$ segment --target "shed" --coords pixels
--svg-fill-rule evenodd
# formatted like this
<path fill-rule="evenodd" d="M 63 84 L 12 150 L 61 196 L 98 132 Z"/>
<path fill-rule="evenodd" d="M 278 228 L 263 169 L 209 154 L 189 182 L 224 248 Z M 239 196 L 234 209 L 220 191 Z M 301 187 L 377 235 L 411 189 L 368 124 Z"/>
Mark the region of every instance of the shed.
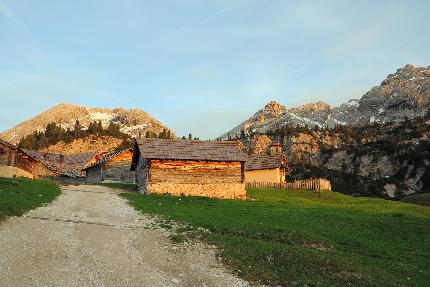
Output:
<path fill-rule="evenodd" d="M 250 155 L 247 160 L 245 164 L 245 176 L 246 182 L 260 182 L 281 183 L 285 183 L 285 176 L 288 169 L 287 161 L 285 156 L 281 154 L 275 154 L 271 155 Z"/>
<path fill-rule="evenodd" d="M 131 168 L 135 170 L 140 192 L 166 193 L 174 195 L 205 196 L 209 197 L 246 199 L 246 195 L 244 179 L 244 164 L 246 160 L 246 156 L 234 142 L 222 141 L 201 141 L 187 140 L 153 139 L 136 139 Z"/>
<path fill-rule="evenodd" d="M 46 176 L 51 176 L 55 173 L 48 167 L 36 159 L 30 154 L 24 150 L 14 145 L 0 139 L 0 177 L 7 177 L 11 178 L 15 177 L 19 177 L 38 178 Z"/>
<path fill-rule="evenodd" d="M 89 165 L 83 169 L 86 173 L 86 183 L 93 183 L 105 181 L 121 182 L 130 183 L 135 183 L 135 172 L 131 170 L 131 165 L 133 154 L 133 149 L 125 149 L 107 154 L 93 163 Z"/>

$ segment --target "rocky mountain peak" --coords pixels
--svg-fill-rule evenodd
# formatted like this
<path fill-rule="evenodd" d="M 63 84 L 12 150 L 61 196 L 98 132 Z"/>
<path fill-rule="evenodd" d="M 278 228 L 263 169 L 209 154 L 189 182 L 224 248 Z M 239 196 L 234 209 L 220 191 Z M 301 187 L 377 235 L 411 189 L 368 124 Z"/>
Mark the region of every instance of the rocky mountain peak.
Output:
<path fill-rule="evenodd" d="M 331 108 L 331 106 L 325 102 L 319 101 L 318 102 L 306 104 L 293 109 L 300 111 L 329 111 Z"/>
<path fill-rule="evenodd" d="M 282 111 L 283 106 L 278 102 L 276 101 L 269 101 L 265 106 L 263 110 L 264 114 L 267 114 L 271 116 L 276 117 L 280 115 Z"/>
<path fill-rule="evenodd" d="M 77 119 L 85 129 L 92 121 L 100 121 L 105 128 L 111 123 L 119 124 L 121 131 L 133 137 L 137 137 L 144 134 L 148 131 L 158 134 L 164 129 L 171 130 L 159 121 L 143 110 L 135 109 L 127 110 L 120 108 L 111 109 L 105 108 L 92 108 L 66 103 L 61 103 L 34 117 L 17 125 L 11 129 L 0 134 L 0 137 L 12 143 L 18 143 L 21 138 L 30 134 L 37 130 L 42 132 L 48 123 L 54 122 L 72 130 Z"/>

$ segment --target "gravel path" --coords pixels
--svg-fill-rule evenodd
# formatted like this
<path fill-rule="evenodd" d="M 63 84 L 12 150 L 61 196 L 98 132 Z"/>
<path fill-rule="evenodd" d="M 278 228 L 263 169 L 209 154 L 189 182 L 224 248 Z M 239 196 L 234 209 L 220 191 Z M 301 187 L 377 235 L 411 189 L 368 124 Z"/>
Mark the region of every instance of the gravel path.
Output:
<path fill-rule="evenodd" d="M 214 248 L 200 243 L 182 247 L 174 246 L 170 241 L 166 230 L 148 228 L 153 224 L 152 219 L 137 212 L 112 190 L 104 187 L 96 186 L 69 186 L 63 188 L 63 192 L 57 200 L 47 206 L 31 211 L 22 217 L 11 218 L 0 225 L 0 286 L 247 286 L 247 283 L 233 276 L 216 260 Z"/>

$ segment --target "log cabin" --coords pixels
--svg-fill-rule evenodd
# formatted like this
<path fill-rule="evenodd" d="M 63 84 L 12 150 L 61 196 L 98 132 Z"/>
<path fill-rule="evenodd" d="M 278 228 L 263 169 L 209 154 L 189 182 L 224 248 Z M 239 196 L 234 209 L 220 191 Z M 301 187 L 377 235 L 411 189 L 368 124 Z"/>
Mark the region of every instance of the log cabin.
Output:
<path fill-rule="evenodd" d="M 94 162 L 99 158 L 96 152 L 79 153 L 71 154 L 67 154 L 47 153 L 42 151 L 30 150 L 25 150 L 25 152 L 51 170 L 53 174 L 45 174 L 40 177 L 50 178 L 62 184 L 85 184 L 85 173 L 82 169 L 86 166 Z"/>
<path fill-rule="evenodd" d="M 245 178 L 246 182 L 255 182 L 278 183 L 284 183 L 285 181 L 286 172 L 288 171 L 288 167 L 286 157 L 281 154 L 274 154 L 272 155 L 249 155 L 247 160 L 245 164 Z"/>
<path fill-rule="evenodd" d="M 24 150 L 14 145 L 0 139 L 0 177 L 6 177 L 10 178 L 17 177 L 26 177 L 30 178 L 35 179 L 48 176 L 53 176 L 54 172 L 48 167 L 36 159 L 30 154 Z"/>
<path fill-rule="evenodd" d="M 131 169 L 135 171 L 140 193 L 164 193 L 174 195 L 199 196 L 233 199 L 246 199 L 246 195 L 244 179 L 244 163 L 247 157 L 238 146 L 233 142 L 154 139 L 136 139 L 133 155 Z"/>
<path fill-rule="evenodd" d="M 83 169 L 86 173 L 86 183 L 95 183 L 105 181 L 114 182 L 135 183 L 135 172 L 131 170 L 131 165 L 133 154 L 133 149 L 124 149 L 126 150 L 117 151 L 106 155 L 99 159 L 95 162 L 89 165 Z"/>

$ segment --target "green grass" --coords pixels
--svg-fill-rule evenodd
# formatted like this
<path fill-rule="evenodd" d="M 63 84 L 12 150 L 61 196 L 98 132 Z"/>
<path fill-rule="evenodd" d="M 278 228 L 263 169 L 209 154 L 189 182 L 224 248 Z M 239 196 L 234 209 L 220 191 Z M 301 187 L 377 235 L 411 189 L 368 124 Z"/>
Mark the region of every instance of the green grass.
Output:
<path fill-rule="evenodd" d="M 9 216 L 19 216 L 30 210 L 52 201 L 60 194 L 60 188 L 55 182 L 47 180 L 36 180 L 21 178 L 8 179 L 6 178 L 0 178 L 0 222 Z"/>
<path fill-rule="evenodd" d="M 95 183 L 94 185 L 98 185 L 116 189 L 122 189 L 128 191 L 136 191 L 137 189 L 137 184 L 128 183 L 112 182 L 103 182 L 99 183 Z"/>
<path fill-rule="evenodd" d="M 417 194 L 411 195 L 402 199 L 401 201 L 404 202 L 412 203 L 420 205 L 429 206 L 430 208 L 430 193 L 424 193 L 422 194 Z"/>
<path fill-rule="evenodd" d="M 428 269 L 430 265 L 430 208 L 410 204 L 379 199 L 347 196 L 333 192 L 321 193 L 303 191 L 254 190 L 248 190 L 248 201 L 225 200 L 194 197 L 175 197 L 163 195 L 154 195 L 122 194 L 137 210 L 164 217 L 167 222 L 171 220 L 187 224 L 172 239 L 176 242 L 184 241 L 183 234 L 196 237 L 218 246 L 224 262 L 233 268 L 237 274 L 250 281 L 273 285 L 294 286 L 425 286 L 430 280 Z"/>

